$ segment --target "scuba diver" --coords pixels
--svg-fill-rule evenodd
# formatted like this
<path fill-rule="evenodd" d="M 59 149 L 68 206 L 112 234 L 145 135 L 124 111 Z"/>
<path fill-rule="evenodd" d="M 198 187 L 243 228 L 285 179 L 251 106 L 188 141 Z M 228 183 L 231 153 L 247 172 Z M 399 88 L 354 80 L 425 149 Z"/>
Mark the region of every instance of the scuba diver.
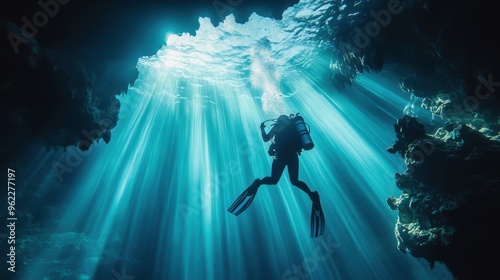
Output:
<path fill-rule="evenodd" d="M 320 202 L 319 195 L 317 191 L 312 192 L 306 184 L 298 179 L 299 167 L 299 157 L 302 149 L 310 151 L 314 146 L 304 119 L 298 114 L 288 116 L 282 115 L 277 119 L 268 120 L 261 123 L 260 127 L 263 141 L 267 142 L 274 139 L 268 151 L 269 155 L 273 157 L 271 176 L 265 177 L 261 179 L 257 178 L 236 200 L 228 210 L 230 212 L 237 216 L 247 209 L 254 199 L 258 189 L 262 185 L 276 185 L 280 179 L 285 167 L 288 167 L 288 171 L 291 184 L 297 187 L 308 194 L 312 202 L 311 225 L 311 237 L 317 237 L 322 235 L 325 227 L 325 221 Z M 271 130 L 267 134 L 265 129 L 267 121 L 275 121 Z"/>

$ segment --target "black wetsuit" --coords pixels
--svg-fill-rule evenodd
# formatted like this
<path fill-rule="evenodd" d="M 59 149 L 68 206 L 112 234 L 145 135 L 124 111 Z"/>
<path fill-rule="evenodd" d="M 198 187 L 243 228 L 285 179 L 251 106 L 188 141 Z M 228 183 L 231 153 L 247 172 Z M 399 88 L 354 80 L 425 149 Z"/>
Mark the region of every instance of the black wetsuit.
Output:
<path fill-rule="evenodd" d="M 308 194 L 311 194 L 309 187 L 303 182 L 298 179 L 299 169 L 299 160 L 298 156 L 301 150 L 300 140 L 297 132 L 294 126 L 293 122 L 288 122 L 288 125 L 278 122 L 272 129 L 275 133 L 274 139 L 275 143 L 276 157 L 273 161 L 272 166 L 272 173 L 270 177 L 265 177 L 259 181 L 261 186 L 262 184 L 269 185 L 273 185 L 277 184 L 281 177 L 285 167 L 288 166 L 288 170 L 290 181 L 293 185 L 299 188 Z"/>

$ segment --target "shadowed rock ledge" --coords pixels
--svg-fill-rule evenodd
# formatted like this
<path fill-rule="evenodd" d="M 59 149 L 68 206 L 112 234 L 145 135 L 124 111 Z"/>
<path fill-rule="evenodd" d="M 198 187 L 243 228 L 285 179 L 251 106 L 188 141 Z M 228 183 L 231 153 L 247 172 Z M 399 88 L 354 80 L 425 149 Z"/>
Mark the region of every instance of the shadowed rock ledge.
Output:
<path fill-rule="evenodd" d="M 408 252 L 417 257 L 425 258 L 433 267 L 434 261 L 443 262 L 458 279 L 497 279 L 500 275 L 498 271 L 499 256 L 491 253 L 500 250 L 500 242 L 497 237 L 500 227 L 498 217 L 500 213 L 500 175 L 497 164 L 500 160 L 500 143 L 491 139 L 463 124 L 449 124 L 439 129 L 432 135 L 426 134 L 422 124 L 412 117 L 406 116 L 395 124 L 397 139 L 396 144 L 388 150 L 392 153 L 398 153 L 403 157 L 408 168 L 404 174 L 396 174 L 396 186 L 404 192 L 398 198 L 390 197 L 387 201 L 391 209 L 399 211 L 395 231 L 399 249 L 404 252 Z"/>

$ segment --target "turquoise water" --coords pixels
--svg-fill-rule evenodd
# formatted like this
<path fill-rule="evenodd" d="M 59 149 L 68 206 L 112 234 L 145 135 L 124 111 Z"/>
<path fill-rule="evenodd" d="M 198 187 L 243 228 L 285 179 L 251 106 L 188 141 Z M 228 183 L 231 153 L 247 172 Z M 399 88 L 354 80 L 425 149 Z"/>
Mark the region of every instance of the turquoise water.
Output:
<path fill-rule="evenodd" d="M 405 167 L 400 158 L 385 151 L 395 140 L 393 127 L 408 101 L 398 87 L 398 77 L 386 72 L 358 76 L 355 85 L 340 92 L 331 86 L 327 73 L 331 62 L 327 51 L 310 38 L 292 32 L 290 25 L 283 22 L 253 16 L 247 24 L 239 25 L 229 18 L 217 29 L 203 19 L 196 35 L 170 36 L 165 47 L 154 56 L 141 58 L 138 63 L 139 78 L 122 99 L 119 124 L 113 129 L 111 143 L 95 145 L 73 169 L 70 192 L 54 212 L 62 213 L 51 230 L 56 233 L 72 232 L 83 233 L 92 249 L 76 251 L 69 257 L 79 261 L 68 266 L 77 267 L 82 279 L 92 279 L 103 273 L 99 264 L 119 262 L 126 270 L 105 272 L 106 278 L 119 279 L 116 273 L 125 273 L 140 279 L 451 279 L 446 269 L 439 266 L 431 272 L 427 264 L 397 250 L 393 230 L 397 217 L 385 202 L 389 195 L 399 195 L 393 179 L 393 173 L 404 171 Z M 299 111 L 310 126 L 315 148 L 300 155 L 300 179 L 320 193 L 326 220 L 324 237 L 309 238 L 311 203 L 308 196 L 290 184 L 286 172 L 277 186 L 263 186 L 249 209 L 237 218 L 226 211 L 240 193 L 256 178 L 270 175 L 272 158 L 267 155 L 268 143 L 261 142 L 259 125 L 263 120 Z M 64 249 L 56 246 L 35 253 L 41 260 L 62 259 Z M 50 267 L 40 266 L 24 279 L 33 279 L 50 271 Z"/>

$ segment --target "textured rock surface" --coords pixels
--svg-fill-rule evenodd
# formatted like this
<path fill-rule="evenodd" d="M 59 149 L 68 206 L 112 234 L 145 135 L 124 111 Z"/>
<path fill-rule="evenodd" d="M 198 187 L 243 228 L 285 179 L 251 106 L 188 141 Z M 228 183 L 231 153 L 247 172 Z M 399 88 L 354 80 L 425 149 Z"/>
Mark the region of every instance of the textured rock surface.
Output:
<path fill-rule="evenodd" d="M 328 9 L 330 22 L 323 29 L 326 39 L 334 45 L 330 67 L 332 83 L 340 89 L 355 82 L 356 75 L 368 71 L 378 72 L 383 68 L 400 74 L 400 88 L 409 94 L 412 102 L 405 110 L 406 116 L 395 125 L 397 141 L 388 151 L 404 157 L 408 170 L 403 174 L 396 174 L 396 184 L 403 192 L 399 198 L 388 198 L 389 207 L 400 212 L 395 231 L 399 249 L 428 260 L 444 262 L 459 279 L 499 279 L 500 275 L 495 266 L 500 260 L 489 252 L 499 250 L 499 243 L 495 235 L 499 230 L 498 217 L 500 213 L 497 203 L 499 196 L 500 172 L 498 168 L 500 129 L 500 61 L 498 41 L 491 41 L 489 34 L 498 30 L 492 4 L 482 0 L 473 4 L 466 1 L 338 1 Z M 399 12 L 387 14 L 391 2 L 401 8 Z M 423 128 L 433 122 L 432 135 Z M 375 14 L 386 16 L 377 20 Z"/>
<path fill-rule="evenodd" d="M 396 174 L 396 184 L 403 192 L 399 198 L 390 197 L 387 201 L 391 209 L 399 211 L 395 231 L 399 249 L 404 252 L 410 252 L 413 256 L 426 258 L 432 265 L 436 260 L 445 263 L 458 279 L 490 279 L 498 274 L 497 265 L 500 261 L 500 257 L 489 253 L 500 249 L 500 243 L 495 236 L 500 229 L 500 205 L 496 202 L 500 197 L 500 175 L 497 164 L 500 160 L 500 143 L 491 139 L 463 124 L 450 124 L 437 130 L 434 135 L 423 134 L 422 127 L 415 118 L 405 116 L 394 126 L 398 139 L 395 145 L 388 150 L 403 156 L 408 168 L 404 174 Z"/>
<path fill-rule="evenodd" d="M 93 142 L 103 139 L 106 143 L 110 141 L 112 128 L 117 124 L 120 107 L 120 103 L 116 96 L 125 92 L 129 84 L 133 84 L 138 74 L 134 61 L 111 61 L 103 59 L 85 59 L 63 51 L 55 52 L 39 46 L 34 40 L 22 46 L 18 54 L 12 55 L 5 53 L 1 54 L 3 64 L 0 70 L 0 87 L 2 91 L 3 101 L 0 106 L 2 130 L 9 131 L 9 137 L 3 138 L 0 148 L 0 154 L 3 160 L 7 161 L 31 144 L 39 144 L 49 147 L 67 147 L 72 145 L 79 146 L 83 150 L 87 150 Z"/>

